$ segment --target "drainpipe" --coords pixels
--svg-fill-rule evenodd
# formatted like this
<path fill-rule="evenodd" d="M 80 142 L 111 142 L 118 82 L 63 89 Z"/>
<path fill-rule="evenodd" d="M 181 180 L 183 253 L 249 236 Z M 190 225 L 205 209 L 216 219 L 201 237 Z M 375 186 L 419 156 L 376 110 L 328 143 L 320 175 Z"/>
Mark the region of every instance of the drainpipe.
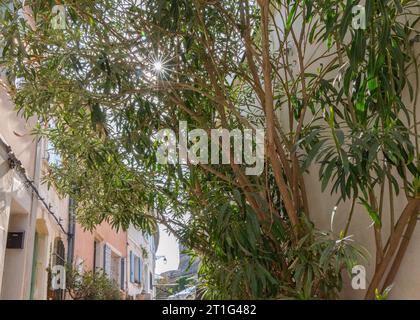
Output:
<path fill-rule="evenodd" d="M 26 245 L 25 243 L 26 250 L 26 254 L 24 273 L 23 299 L 27 300 L 31 298 L 31 292 L 34 288 L 31 288 L 32 278 L 36 276 L 36 274 L 32 274 L 32 268 L 34 249 L 34 245 L 36 228 L 36 224 L 38 205 L 38 200 L 36 194 L 32 190 L 31 205 L 28 227 L 27 230 Z M 36 138 L 35 158 L 34 163 L 34 169 L 33 184 L 39 190 L 40 182 L 42 159 L 42 139 Z"/>
<path fill-rule="evenodd" d="M 67 264 L 69 265 L 73 265 L 74 254 L 75 236 L 75 201 L 71 198 L 69 198 L 69 214 L 68 235 L 68 245 L 67 260 Z"/>

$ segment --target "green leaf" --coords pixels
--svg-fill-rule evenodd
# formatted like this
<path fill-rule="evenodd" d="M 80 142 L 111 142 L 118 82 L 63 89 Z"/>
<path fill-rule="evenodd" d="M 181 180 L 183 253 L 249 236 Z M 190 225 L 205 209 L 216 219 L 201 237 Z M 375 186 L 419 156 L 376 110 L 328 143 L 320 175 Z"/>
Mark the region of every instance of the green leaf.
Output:
<path fill-rule="evenodd" d="M 322 181 L 321 190 L 324 192 L 330 180 L 331 175 L 335 166 L 335 165 L 334 161 L 331 161 L 327 166 L 325 171 L 324 172 L 322 176 Z"/>
<path fill-rule="evenodd" d="M 341 147 L 344 143 L 344 134 L 343 130 L 339 129 L 338 129 L 336 131 L 335 129 L 335 133 L 339 144 Z"/>
<path fill-rule="evenodd" d="M 361 203 L 365 208 L 367 210 L 370 217 L 374 223 L 376 227 L 381 227 L 382 225 L 382 223 L 379 215 L 370 205 L 366 200 L 360 197 L 359 198 L 359 199 Z"/>
<path fill-rule="evenodd" d="M 378 88 L 378 83 L 376 79 L 377 78 L 372 78 L 368 80 L 368 88 L 370 92 L 372 92 L 376 89 Z"/>
<path fill-rule="evenodd" d="M 296 11 L 300 1 L 295 1 L 293 6 L 289 13 L 289 14 L 287 18 L 286 26 L 286 30 L 290 30 L 294 19 L 295 17 Z"/>
<path fill-rule="evenodd" d="M 318 155 L 319 151 L 326 141 L 325 140 L 321 140 L 313 146 L 308 154 L 302 169 L 305 170 L 309 167 L 315 157 Z"/>

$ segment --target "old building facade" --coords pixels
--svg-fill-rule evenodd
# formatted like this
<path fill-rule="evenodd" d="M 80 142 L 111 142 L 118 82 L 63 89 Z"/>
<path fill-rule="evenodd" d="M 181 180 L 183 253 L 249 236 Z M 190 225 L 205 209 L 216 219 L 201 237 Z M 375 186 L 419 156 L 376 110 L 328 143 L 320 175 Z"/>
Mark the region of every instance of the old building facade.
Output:
<path fill-rule="evenodd" d="M 156 296 L 154 281 L 154 275 L 156 256 L 156 251 L 158 246 L 159 234 L 149 235 L 142 232 L 130 225 L 127 234 L 128 255 L 127 274 L 129 275 L 128 280 L 127 292 L 130 299 L 139 300 L 152 299 Z"/>
<path fill-rule="evenodd" d="M 69 298 L 63 290 L 51 290 L 51 270 L 52 266 L 70 264 L 82 271 L 102 270 L 119 286 L 123 298 L 138 299 L 152 299 L 154 295 L 154 286 L 155 254 L 158 241 L 158 234 L 152 236 L 146 235 L 131 226 L 128 231 L 117 231 L 105 222 L 96 227 L 94 231 L 87 231 L 75 221 L 71 199 L 59 195 L 55 188 L 42 183 L 43 177 L 48 172 L 50 155 L 47 141 L 34 136 L 31 132 L 37 120 L 33 117 L 27 121 L 18 115 L 6 92 L 0 90 L 0 276 L 0 299 L 27 300 L 64 299 Z"/>
<path fill-rule="evenodd" d="M 17 114 L 6 93 L 3 90 L 0 94 L 0 250 L 0 299 L 35 299 L 60 298 L 60 294 L 49 292 L 48 283 L 48 271 L 51 266 L 57 264 L 63 264 L 67 257 L 69 214 L 69 201 L 67 197 L 61 197 L 54 188 L 41 183 L 42 179 L 48 168 L 48 147 L 45 140 L 39 139 L 30 133 L 37 119 L 30 119 L 26 121 Z"/>

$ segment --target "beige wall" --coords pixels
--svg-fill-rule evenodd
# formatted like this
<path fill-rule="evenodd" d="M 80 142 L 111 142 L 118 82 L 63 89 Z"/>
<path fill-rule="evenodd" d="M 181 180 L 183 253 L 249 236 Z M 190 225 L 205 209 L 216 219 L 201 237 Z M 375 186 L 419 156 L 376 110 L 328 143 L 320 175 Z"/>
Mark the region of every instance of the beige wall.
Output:
<path fill-rule="evenodd" d="M 0 91 L 0 105 L 1 109 L 0 126 L 0 133 L 8 144 L 13 147 L 13 151 L 17 157 L 21 161 L 29 176 L 33 178 L 34 176 L 34 157 L 36 145 L 34 138 L 30 133 L 33 126 L 36 122 L 36 119 L 32 118 L 27 122 L 20 117 L 17 116 L 16 111 L 7 94 L 2 88 Z"/>
<path fill-rule="evenodd" d="M 67 237 L 47 210 L 25 185 L 22 176 L 15 171 L 10 169 L 5 148 L 1 144 L 0 149 L 0 299 L 26 299 L 30 297 L 35 229 L 40 235 L 38 256 L 36 263 L 37 268 L 34 294 L 33 299 L 47 299 L 47 269 L 52 261 L 55 238 L 61 238 L 64 244 L 67 245 Z M 53 188 L 49 189 L 39 181 L 49 164 L 42 158 L 45 153 L 45 143 L 41 140 L 39 146 L 31 131 L 32 127 L 36 123 L 36 119 L 32 118 L 27 121 L 18 115 L 4 90 L 0 90 L 0 137 L 6 144 L 10 146 L 16 156 L 20 160 L 28 178 L 33 180 L 45 201 L 51 205 L 51 209 L 61 221 L 65 231 L 68 227 L 68 201 L 67 197 L 61 198 Z M 20 231 L 25 231 L 24 249 L 6 249 L 7 232 Z"/>
<path fill-rule="evenodd" d="M 407 251 L 398 273 L 395 279 L 393 288 L 389 296 L 392 299 L 420 299 L 420 229 L 418 225 L 411 240 Z M 321 186 L 319 180 L 319 168 L 313 167 L 308 174 L 304 177 L 307 191 L 311 217 L 317 228 L 325 230 L 330 230 L 332 213 L 337 203 L 338 196 L 336 194 L 330 195 L 331 185 L 328 186 L 325 192 L 321 192 Z M 374 272 L 375 258 L 375 251 L 374 236 L 372 222 L 365 209 L 358 205 L 356 205 L 351 225 L 350 224 L 349 233 L 357 243 L 366 248 L 371 254 L 369 261 L 360 263 L 366 267 L 367 277 L 367 286 Z M 344 229 L 350 208 L 350 203 L 340 203 L 337 207 L 332 226 L 332 231 L 338 236 L 340 231 Z M 390 228 L 389 217 L 389 191 L 385 187 L 385 195 L 383 213 L 383 229 L 382 236 L 385 242 L 389 235 Z M 349 278 L 345 277 L 345 285 L 342 295 L 342 299 L 363 299 L 367 290 L 355 290 L 351 287 Z M 320 47 L 316 49 L 308 45 L 305 55 L 305 63 L 319 56 L 325 49 L 325 47 Z M 399 196 L 395 201 L 395 208 L 396 220 L 402 211 L 407 202 L 403 194 L 404 192 L 401 185 L 401 191 Z M 283 110 L 278 113 L 278 117 L 283 127 L 288 131 L 288 117 L 287 110 Z M 328 61 L 324 59 L 317 62 L 307 72 L 315 72 L 321 62 L 325 65 Z M 292 56 L 289 60 L 297 59 L 296 54 L 296 49 L 292 47 Z M 418 102 L 416 115 L 418 119 L 420 116 L 420 101 Z M 416 43 L 416 52 L 420 54 L 420 44 Z M 299 34 L 300 30 L 298 30 L 299 23 L 296 23 L 295 33 Z M 278 47 L 278 43 L 273 35 L 274 47 Z M 408 101 L 408 93 L 402 98 Z M 415 88 L 414 78 L 412 83 Z M 307 120 L 310 120 L 310 114 Z"/>
<path fill-rule="evenodd" d="M 6 247 L 7 234 L 9 221 L 11 201 L 10 191 L 11 181 L 12 174 L 11 176 L 8 163 L 6 160 L 6 155 L 5 151 L 0 148 L 0 291 L 2 286 L 2 278 L 4 267 L 4 258 Z"/>
<path fill-rule="evenodd" d="M 1 146 L 2 157 L 1 172 L 2 170 L 1 184 L 2 188 L 0 192 L 3 199 L 3 211 L 7 213 L 0 221 L 3 235 L 0 245 L 0 278 L 1 298 L 10 298 L 19 299 L 24 298 L 25 294 L 24 289 L 24 279 L 27 278 L 29 270 L 26 266 L 27 261 L 26 256 L 31 254 L 31 246 L 28 241 L 30 237 L 29 226 L 29 214 L 31 210 L 32 196 L 24 186 L 22 179 L 15 171 L 10 170 L 7 160 L 6 150 Z M 34 155 L 36 147 L 33 137 L 29 137 L 30 127 L 25 122 L 18 119 L 12 105 L 5 92 L 1 89 L 0 94 L 0 113 L 2 116 L 0 126 L 0 136 L 6 143 L 12 147 L 17 157 L 19 157 L 30 178 L 34 180 Z M 10 231 L 26 231 L 24 250 L 12 249 L 6 249 L 7 233 Z"/>

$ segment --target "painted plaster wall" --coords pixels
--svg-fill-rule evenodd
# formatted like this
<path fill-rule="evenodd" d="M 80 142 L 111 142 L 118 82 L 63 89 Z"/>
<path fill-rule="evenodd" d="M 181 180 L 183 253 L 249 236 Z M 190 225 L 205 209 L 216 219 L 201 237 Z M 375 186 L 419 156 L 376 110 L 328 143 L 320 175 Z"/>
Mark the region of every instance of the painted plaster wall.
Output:
<path fill-rule="evenodd" d="M 304 176 L 310 209 L 311 217 L 318 229 L 331 230 L 337 235 L 344 229 L 351 204 L 349 202 L 341 203 L 337 206 L 332 225 L 331 221 L 332 213 L 337 203 L 338 198 L 337 194 L 330 194 L 331 185 L 327 187 L 325 192 L 322 192 L 319 180 L 319 168 L 315 166 L 311 168 L 310 172 Z M 420 252 L 419 248 L 420 238 L 420 229 L 418 225 L 415 230 L 403 261 L 394 282 L 394 286 L 389 297 L 393 299 L 420 299 Z M 356 205 L 352 222 L 349 229 L 349 233 L 356 242 L 367 249 L 371 255 L 369 261 L 361 263 L 366 267 L 368 285 L 374 271 L 375 259 L 375 248 L 372 222 L 364 208 L 359 205 Z M 354 290 L 350 284 L 350 278 L 345 277 L 345 282 L 342 299 L 363 299 L 367 290 Z M 390 232 L 389 217 L 389 191 L 386 186 L 383 212 L 383 239 L 387 239 Z M 395 205 L 396 221 L 407 203 L 402 189 L 400 195 L 394 200 Z M 308 45 L 305 57 L 306 62 L 317 57 L 326 49 L 322 46 L 317 48 Z M 286 110 L 282 110 L 277 115 L 282 125 L 288 131 L 288 116 Z M 305 72 L 315 73 L 320 63 L 327 64 L 329 60 L 321 59 Z M 416 107 L 416 116 L 420 118 L 420 100 Z M 290 61 L 296 59 L 296 48 L 292 48 L 292 54 Z M 418 42 L 415 48 L 416 52 L 420 54 L 420 45 Z M 408 92 L 402 98 L 408 103 Z M 274 48 L 279 45 L 273 36 Z M 413 72 L 411 84 L 415 87 Z M 300 31 L 297 26 L 295 31 L 298 35 Z M 282 22 L 278 21 L 278 27 Z"/>
<path fill-rule="evenodd" d="M 127 257 L 127 233 L 121 230 L 119 231 L 114 230 L 107 222 L 102 222 L 93 232 L 85 231 L 84 228 L 78 223 L 76 224 L 75 249 L 74 253 L 75 261 L 79 258 L 83 261 L 83 266 L 85 270 L 92 270 L 94 261 L 94 243 L 95 239 L 108 244 L 114 249 L 115 249 L 121 257 Z"/>
<path fill-rule="evenodd" d="M 36 138 L 30 133 L 36 121 L 35 117 L 27 121 L 18 115 L 4 90 L 0 90 L 0 136 L 12 149 L 16 156 L 21 161 L 29 179 L 34 180 L 42 197 L 51 205 L 51 209 L 61 221 L 64 231 L 60 228 L 47 210 L 37 199 L 33 197 L 29 189 L 24 185 L 22 177 L 9 167 L 5 150 L 1 147 L 0 154 L 0 291 L 1 298 L 28 299 L 30 294 L 32 271 L 32 264 L 35 230 L 41 235 L 41 244 L 40 253 L 36 262 L 38 273 L 34 295 L 34 299 L 45 299 L 47 294 L 47 268 L 50 264 L 54 247 L 54 240 L 59 237 L 67 246 L 67 238 L 65 234 L 68 226 L 68 197 L 59 197 L 54 187 L 48 188 L 40 183 L 43 173 L 47 170 L 48 164 L 45 160 L 38 159 L 38 166 L 39 172 L 35 173 L 36 152 L 43 155 L 47 144 L 41 143 L 37 149 Z M 25 231 L 24 249 L 6 249 L 7 231 Z"/>

